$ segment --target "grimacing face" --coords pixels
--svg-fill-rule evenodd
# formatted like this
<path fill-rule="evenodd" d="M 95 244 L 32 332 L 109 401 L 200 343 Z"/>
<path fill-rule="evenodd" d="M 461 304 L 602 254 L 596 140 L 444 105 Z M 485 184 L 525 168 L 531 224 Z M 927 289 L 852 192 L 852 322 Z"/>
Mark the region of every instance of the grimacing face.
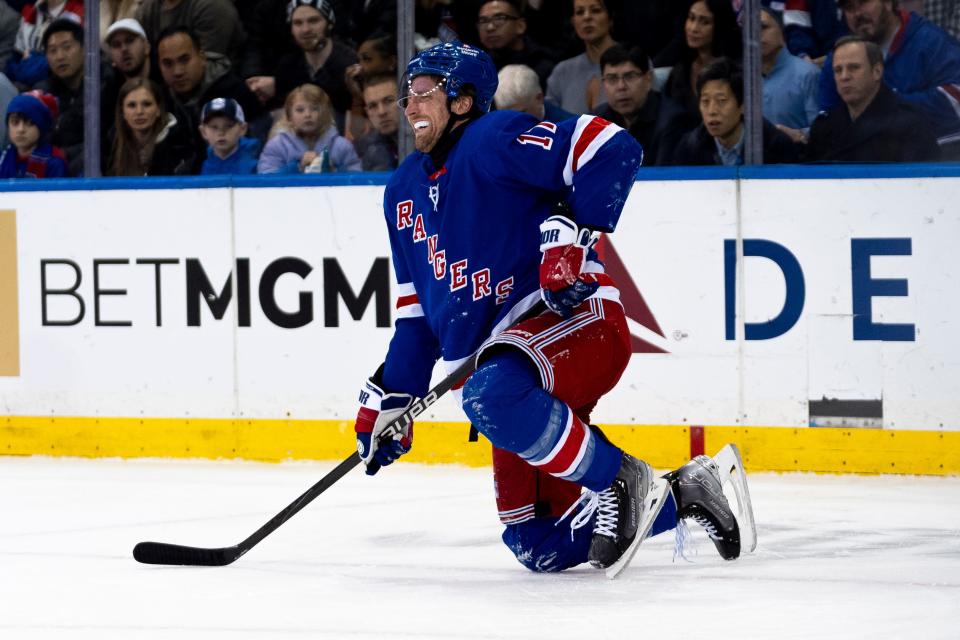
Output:
<path fill-rule="evenodd" d="M 411 81 L 411 91 L 404 112 L 406 118 L 413 130 L 415 146 L 418 151 L 429 152 L 437 143 L 446 127 L 451 115 L 447 105 L 447 98 L 440 79 L 435 76 L 421 75 Z"/>

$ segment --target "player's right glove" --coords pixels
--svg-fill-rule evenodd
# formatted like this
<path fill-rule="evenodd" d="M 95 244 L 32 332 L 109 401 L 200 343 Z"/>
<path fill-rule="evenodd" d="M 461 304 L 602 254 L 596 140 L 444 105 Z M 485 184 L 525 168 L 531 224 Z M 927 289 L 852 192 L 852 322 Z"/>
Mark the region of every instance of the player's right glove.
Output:
<path fill-rule="evenodd" d="M 413 396 L 403 393 L 387 393 L 371 379 L 364 384 L 359 396 L 360 405 L 355 424 L 358 454 L 365 465 L 367 475 L 375 475 L 382 466 L 387 466 L 409 451 L 412 447 L 413 429 L 412 419 L 404 427 L 391 431 L 386 430 L 388 426 L 411 406 L 414 401 Z"/>
<path fill-rule="evenodd" d="M 548 307 L 565 318 L 570 316 L 575 308 L 596 292 L 599 287 L 596 274 L 590 273 L 582 273 L 588 251 L 598 239 L 599 235 L 587 228 L 581 229 L 571 219 L 561 216 L 550 216 L 540 226 L 540 249 L 543 254 L 539 272 L 542 298 Z"/>

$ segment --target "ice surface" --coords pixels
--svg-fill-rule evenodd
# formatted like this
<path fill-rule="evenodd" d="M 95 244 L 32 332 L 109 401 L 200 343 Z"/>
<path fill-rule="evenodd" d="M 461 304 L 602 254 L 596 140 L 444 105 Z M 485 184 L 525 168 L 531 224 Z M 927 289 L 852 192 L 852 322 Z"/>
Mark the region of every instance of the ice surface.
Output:
<path fill-rule="evenodd" d="M 332 467 L 332 463 L 257 464 L 233 462 L 0 458 L 0 638 L 15 640 L 39 638 L 281 638 L 577 638 L 731 638 L 960 638 L 960 479 L 753 474 L 750 478 L 760 537 L 756 554 L 724 563 L 694 524 L 699 554 L 693 563 L 672 560 L 672 535 L 644 542 L 631 566 L 615 582 L 586 567 L 558 575 L 533 575 L 521 567 L 501 543 L 488 470 L 397 464 L 372 479 L 355 470 L 232 566 L 220 568 L 159 567 L 136 564 L 130 550 L 141 539 L 216 547 L 235 544 L 254 531 Z"/>

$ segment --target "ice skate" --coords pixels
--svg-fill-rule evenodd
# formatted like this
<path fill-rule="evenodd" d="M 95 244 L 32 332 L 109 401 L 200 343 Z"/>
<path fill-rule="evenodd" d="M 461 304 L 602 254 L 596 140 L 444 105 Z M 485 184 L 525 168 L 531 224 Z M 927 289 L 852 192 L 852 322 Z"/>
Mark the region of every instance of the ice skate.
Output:
<path fill-rule="evenodd" d="M 714 459 L 704 455 L 699 455 L 679 469 L 667 474 L 677 503 L 678 518 L 693 520 L 702 526 L 713 541 L 720 555 L 728 561 L 739 557 L 741 549 L 740 531 L 737 520 L 723 491 L 719 469 Z"/>
<path fill-rule="evenodd" d="M 643 539 L 647 537 L 655 519 L 663 505 L 670 484 L 656 477 L 649 464 L 624 453 L 621 467 L 611 487 L 596 494 L 597 515 L 588 556 L 589 563 L 596 568 L 606 569 L 608 577 L 614 578 L 627 565 Z"/>

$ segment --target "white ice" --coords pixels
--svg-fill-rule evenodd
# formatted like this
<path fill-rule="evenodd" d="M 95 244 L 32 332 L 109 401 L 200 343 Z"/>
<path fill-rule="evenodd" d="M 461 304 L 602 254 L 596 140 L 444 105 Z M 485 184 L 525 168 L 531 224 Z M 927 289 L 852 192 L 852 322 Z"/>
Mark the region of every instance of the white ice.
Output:
<path fill-rule="evenodd" d="M 233 462 L 0 458 L 0 639 L 93 638 L 100 640 L 140 638 L 534 638 L 613 639 L 668 638 L 740 639 L 747 638 L 960 638 L 960 478 L 874 477 L 754 474 L 750 477 L 758 524 L 757 553 L 724 563 L 694 524 L 699 553 L 692 562 L 672 561 L 673 535 L 647 540 L 626 572 L 613 582 L 586 566 L 557 576 L 527 573 L 500 542 L 489 470 L 397 464 L 372 479 L 355 470 L 231 566 L 219 568 L 157 567 L 137 564 L 130 554 L 135 542 L 149 540 L 215 547 L 232 545 L 249 535 L 330 469 L 331 463 L 260 464 Z"/>

